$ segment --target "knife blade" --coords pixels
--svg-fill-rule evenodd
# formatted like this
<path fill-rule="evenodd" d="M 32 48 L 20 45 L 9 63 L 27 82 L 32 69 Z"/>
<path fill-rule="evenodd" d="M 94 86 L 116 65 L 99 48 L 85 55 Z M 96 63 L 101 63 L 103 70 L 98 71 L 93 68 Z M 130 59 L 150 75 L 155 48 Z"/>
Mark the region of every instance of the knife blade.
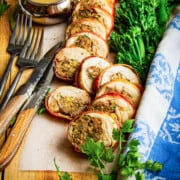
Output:
<path fill-rule="evenodd" d="M 0 151 L 0 170 L 4 169 L 10 162 L 11 161 L 18 150 L 29 127 L 41 103 L 45 97 L 46 94 L 49 88 L 49 86 L 52 80 L 54 75 L 53 68 L 53 62 L 51 62 L 45 72 L 44 75 L 39 82 L 34 93 L 30 96 L 30 98 L 24 105 L 20 113 L 18 114 L 15 125 L 13 126 L 7 139 L 5 143 Z"/>
<path fill-rule="evenodd" d="M 16 115 L 23 105 L 28 99 L 32 93 L 37 84 L 43 75 L 49 64 L 53 59 L 55 55 L 64 44 L 64 42 L 60 42 L 51 48 L 40 61 L 38 65 L 34 70 L 32 74 L 27 83 L 21 86 L 17 92 L 12 98 L 4 109 L 1 111 L 0 116 L 0 136 L 6 131 L 10 124 L 13 117 Z"/>

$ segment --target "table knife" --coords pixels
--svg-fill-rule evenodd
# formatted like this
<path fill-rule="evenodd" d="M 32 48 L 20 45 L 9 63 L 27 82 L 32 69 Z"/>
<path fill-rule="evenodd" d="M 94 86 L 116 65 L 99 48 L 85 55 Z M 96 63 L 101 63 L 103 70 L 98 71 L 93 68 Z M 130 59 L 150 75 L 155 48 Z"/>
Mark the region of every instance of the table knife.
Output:
<path fill-rule="evenodd" d="M 12 119 L 19 111 L 23 105 L 28 99 L 31 95 L 34 89 L 39 81 L 43 75 L 49 64 L 53 59 L 55 55 L 60 49 L 63 46 L 64 42 L 61 42 L 57 44 L 47 52 L 38 65 L 34 70 L 32 74 L 27 83 L 21 86 L 17 92 L 12 98 L 7 105 L 0 113 L 0 136 L 6 131 L 10 124 Z"/>
<path fill-rule="evenodd" d="M 54 75 L 53 68 L 53 62 L 51 62 L 44 74 L 44 75 L 39 82 L 34 93 L 30 96 L 29 100 L 27 101 L 26 102 L 22 108 L 21 112 L 18 115 L 15 123 L 11 130 L 5 143 L 0 151 L 0 168 L 1 170 L 5 168 L 9 163 L 12 159 L 16 153 L 26 133 L 29 126 L 30 126 L 31 122 L 35 115 L 42 102 L 45 97 L 46 93 L 48 92 L 49 86 L 52 80 Z"/>

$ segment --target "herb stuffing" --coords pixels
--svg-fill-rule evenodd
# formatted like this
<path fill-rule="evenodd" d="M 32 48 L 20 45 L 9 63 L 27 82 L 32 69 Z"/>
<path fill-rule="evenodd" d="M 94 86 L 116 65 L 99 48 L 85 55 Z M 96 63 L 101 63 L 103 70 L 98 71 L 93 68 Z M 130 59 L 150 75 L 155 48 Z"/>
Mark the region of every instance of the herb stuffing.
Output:
<path fill-rule="evenodd" d="M 110 50 L 116 53 L 116 57 L 115 59 L 116 63 L 123 63 L 128 64 L 134 67 L 139 74 L 141 78 L 143 83 L 145 83 L 149 69 L 150 65 L 157 47 L 161 39 L 166 27 L 166 24 L 169 19 L 171 11 L 175 5 L 179 3 L 175 0 L 146 0 L 142 1 L 128 0 L 119 0 L 120 6 L 116 7 L 116 11 L 114 23 L 114 31 L 111 33 L 109 42 Z"/>

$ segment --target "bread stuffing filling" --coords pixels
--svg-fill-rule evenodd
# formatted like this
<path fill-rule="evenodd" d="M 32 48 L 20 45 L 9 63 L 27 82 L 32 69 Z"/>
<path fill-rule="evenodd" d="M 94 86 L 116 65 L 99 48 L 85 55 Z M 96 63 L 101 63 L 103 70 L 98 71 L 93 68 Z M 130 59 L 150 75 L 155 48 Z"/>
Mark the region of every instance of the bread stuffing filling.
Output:
<path fill-rule="evenodd" d="M 66 31 L 67 38 L 68 37 L 71 35 L 81 31 L 93 31 L 93 27 L 87 24 L 81 24 L 80 22 L 78 25 L 76 21 L 76 25 L 74 22 L 74 25 L 70 26 L 69 25 Z"/>
<path fill-rule="evenodd" d="M 103 1 L 91 0 L 81 0 L 81 4 L 86 7 L 95 6 L 95 7 L 104 8 L 105 4 Z"/>
<path fill-rule="evenodd" d="M 76 146 L 78 146 L 85 143 L 86 137 L 88 136 L 94 139 L 94 141 L 97 141 L 101 139 L 103 135 L 102 123 L 101 119 L 87 115 L 83 115 L 85 116 L 82 116 L 78 119 L 73 122 L 72 122 L 71 126 L 72 132 L 71 137 L 72 135 L 72 143 Z"/>
<path fill-rule="evenodd" d="M 118 107 L 115 102 L 109 101 L 111 100 L 108 100 L 104 101 L 99 101 L 93 104 L 91 108 L 94 110 L 103 111 L 104 112 L 115 113 L 116 108 L 118 108 Z"/>
<path fill-rule="evenodd" d="M 64 77 L 73 78 L 77 69 L 80 64 L 81 63 L 74 59 L 69 59 L 65 58 L 65 59 L 58 62 L 57 66 L 57 70 L 60 75 Z"/>
<path fill-rule="evenodd" d="M 49 101 L 49 106 L 53 112 L 58 113 L 62 113 L 66 115 L 68 115 L 72 117 L 76 116 L 78 114 L 86 108 L 87 104 L 83 103 L 81 98 L 79 98 L 71 96 L 62 96 L 61 94 L 57 94 L 52 97 L 51 98 Z"/>
<path fill-rule="evenodd" d="M 96 66 L 90 66 L 87 70 L 88 77 L 92 78 L 90 79 L 95 79 L 99 74 L 101 70 L 102 69 Z"/>
<path fill-rule="evenodd" d="M 133 97 L 128 91 L 126 88 L 122 87 L 121 89 L 117 87 L 113 87 L 107 86 L 106 85 L 105 92 L 117 92 L 124 96 L 125 97 L 129 98 L 127 99 L 132 99 Z"/>
<path fill-rule="evenodd" d="M 129 82 L 129 80 L 125 75 L 124 77 L 123 73 L 119 72 L 115 73 L 113 73 L 110 78 L 112 80 L 119 79 L 119 78 L 128 80 Z"/>
<path fill-rule="evenodd" d="M 95 43 L 91 38 L 86 35 L 80 35 L 76 40 L 74 45 L 85 49 L 93 55 L 96 55 L 98 50 L 96 48 Z"/>
<path fill-rule="evenodd" d="M 80 9 L 76 15 L 74 15 L 77 19 L 86 18 L 94 18 L 101 22 L 102 22 L 102 18 L 94 9 L 90 8 L 83 8 L 85 7 L 81 8 Z"/>
<path fill-rule="evenodd" d="M 116 103 L 108 100 L 105 102 L 98 102 L 92 105 L 94 106 L 90 107 L 94 110 L 106 112 L 110 113 L 110 116 L 114 118 L 115 119 L 117 119 L 120 123 L 121 126 L 130 116 L 129 116 L 131 111 L 130 108 L 122 106 L 117 105 Z"/>

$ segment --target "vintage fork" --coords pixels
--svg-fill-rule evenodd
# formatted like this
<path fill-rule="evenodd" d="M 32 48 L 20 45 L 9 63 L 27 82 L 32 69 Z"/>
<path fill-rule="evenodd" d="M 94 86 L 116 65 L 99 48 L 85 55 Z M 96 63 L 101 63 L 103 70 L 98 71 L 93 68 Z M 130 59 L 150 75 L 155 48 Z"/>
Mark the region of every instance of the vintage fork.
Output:
<path fill-rule="evenodd" d="M 11 70 L 13 62 L 15 58 L 15 57 L 19 55 L 24 45 L 29 33 L 32 26 L 32 19 L 31 17 L 29 18 L 23 14 L 18 14 L 17 16 L 15 28 L 14 29 L 8 45 L 7 50 L 11 55 L 10 59 L 9 60 L 8 64 L 0 82 L 0 98 L 1 96 L 7 81 L 8 76 Z"/>
<path fill-rule="evenodd" d="M 29 68 L 33 68 L 37 65 L 40 58 L 42 48 L 43 34 L 43 28 L 41 27 L 32 27 L 28 38 L 20 54 L 16 63 L 16 64 L 19 68 L 19 70 L 14 80 L 9 89 L 2 102 L 0 106 L 0 112 L 2 111 L 12 96 L 19 80 L 24 70 Z"/>

